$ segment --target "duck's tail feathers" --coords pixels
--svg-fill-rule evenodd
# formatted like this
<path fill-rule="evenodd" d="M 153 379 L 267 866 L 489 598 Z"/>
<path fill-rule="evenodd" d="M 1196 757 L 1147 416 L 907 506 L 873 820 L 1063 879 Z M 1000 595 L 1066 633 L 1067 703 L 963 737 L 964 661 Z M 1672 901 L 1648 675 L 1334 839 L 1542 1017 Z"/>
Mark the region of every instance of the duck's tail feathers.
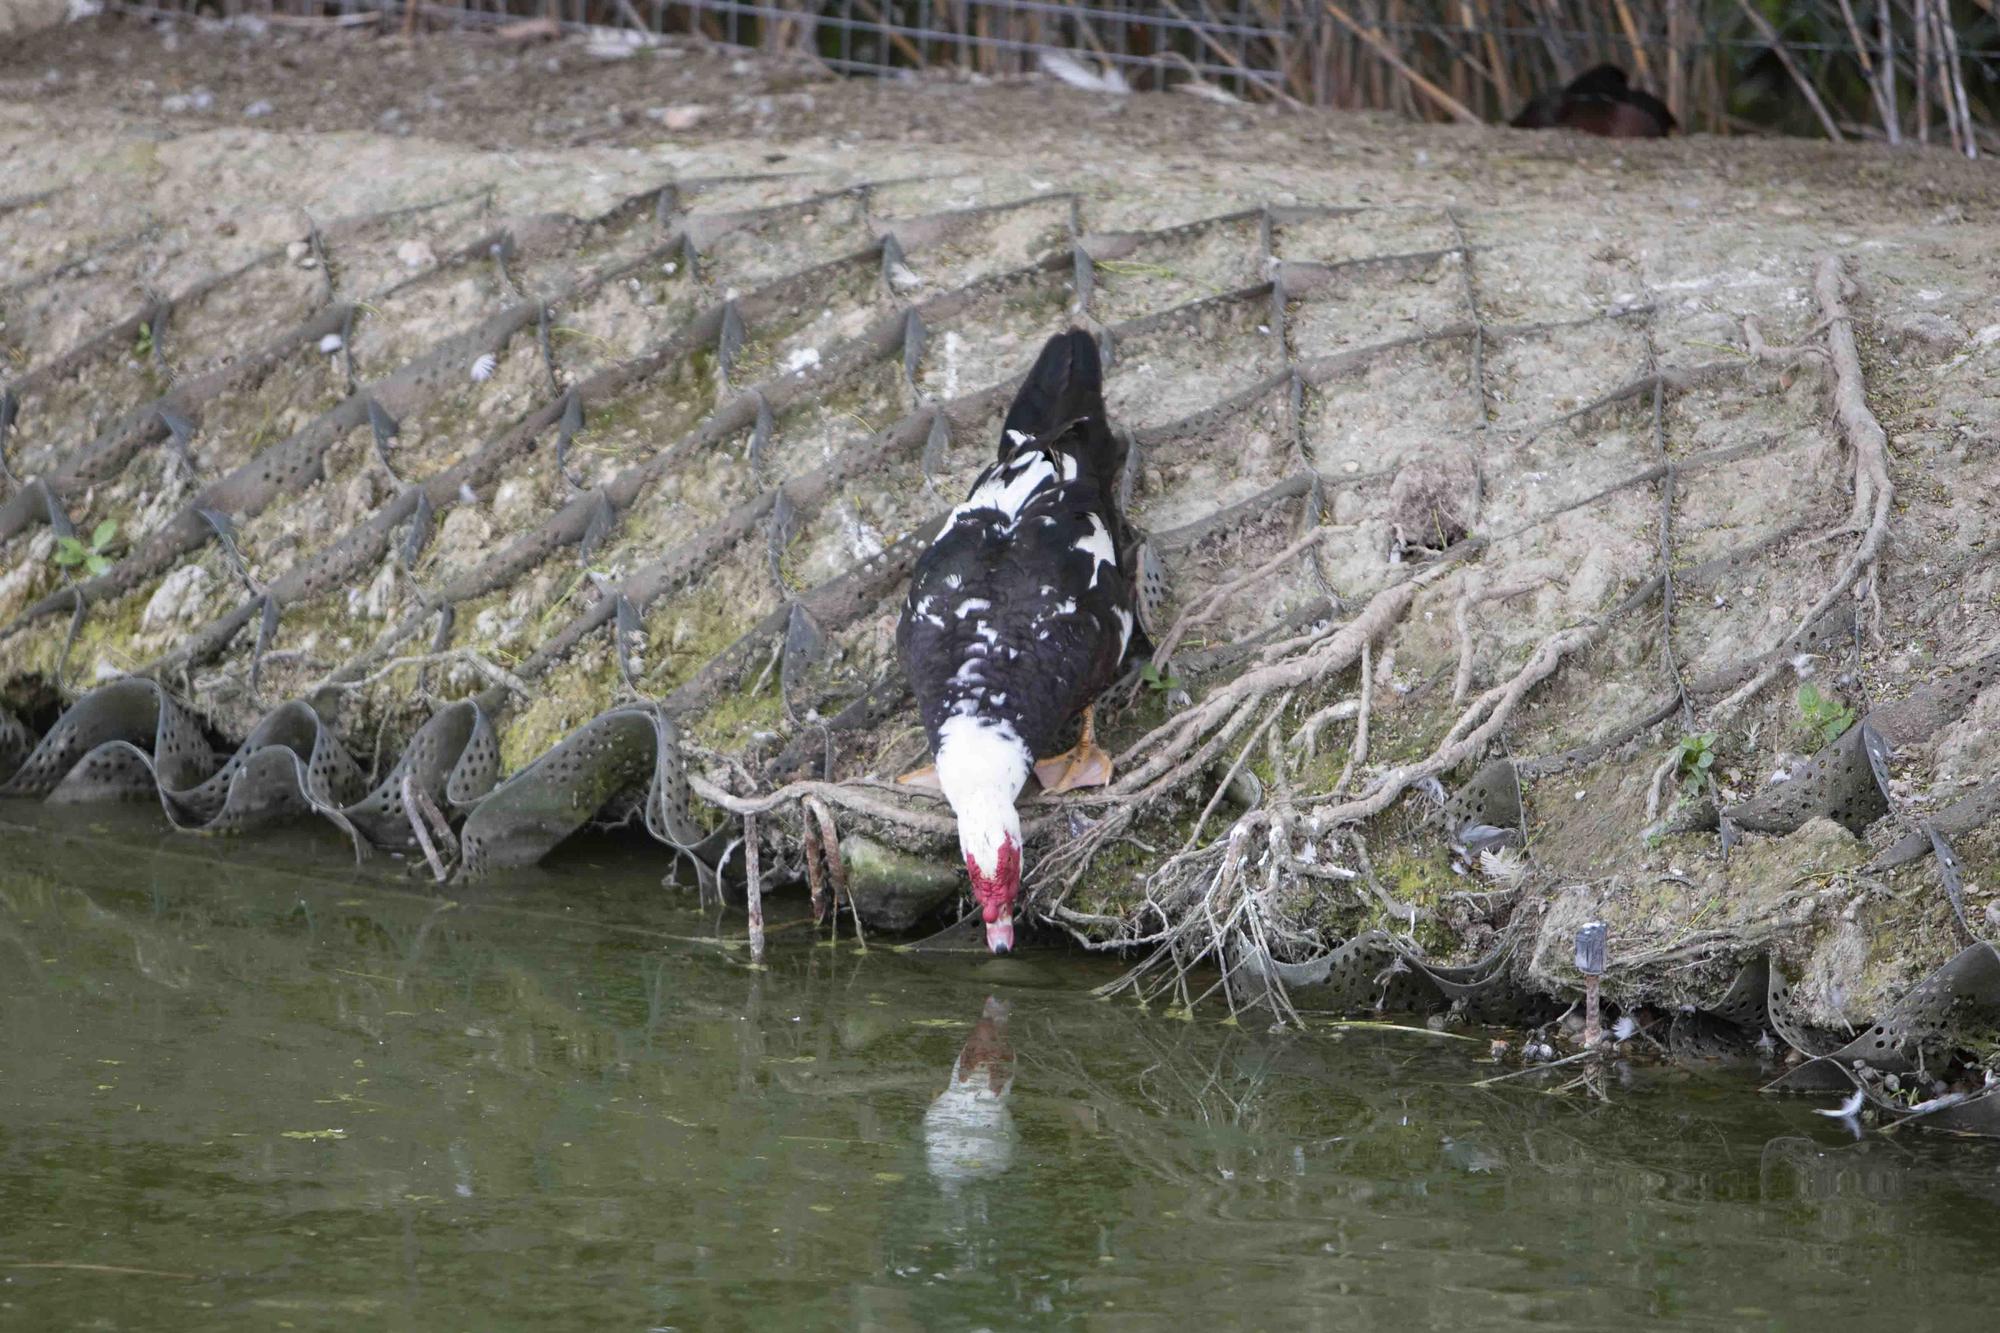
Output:
<path fill-rule="evenodd" d="M 1081 424 L 1088 439 L 1108 434 L 1102 390 L 1102 366 L 1097 346 L 1091 335 L 1082 329 L 1072 328 L 1049 339 L 1015 397 L 1005 419 L 999 454 L 1005 459 L 1024 437 L 1046 444 L 1054 444 L 1058 436 Z"/>

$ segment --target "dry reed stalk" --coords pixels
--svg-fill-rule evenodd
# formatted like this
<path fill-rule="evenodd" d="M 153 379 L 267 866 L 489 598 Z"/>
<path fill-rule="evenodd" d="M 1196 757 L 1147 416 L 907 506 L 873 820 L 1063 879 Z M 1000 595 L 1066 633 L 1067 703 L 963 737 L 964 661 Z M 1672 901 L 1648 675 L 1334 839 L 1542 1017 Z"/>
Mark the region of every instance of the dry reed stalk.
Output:
<path fill-rule="evenodd" d="M 1926 20 L 1928 0 L 1913 0 L 1913 11 L 1915 19 L 1915 65 L 1917 138 L 1921 145 L 1928 146 L 1930 140 L 1929 55 L 1929 29 Z"/>
<path fill-rule="evenodd" d="M 1248 69 L 1237 56 L 1216 40 L 1205 28 L 1190 23 L 1203 44 L 1207 47 L 1248 82 L 1263 89 L 1277 99 L 1296 109 L 1303 109 L 1300 104 L 1282 90 L 1272 85 L 1267 78 Z M 1188 21 L 1185 14 L 1174 4 L 1174 0 L 1161 0 L 1170 13 L 1184 22 Z"/>
<path fill-rule="evenodd" d="M 1462 123 L 1481 124 L 1480 118 L 1451 96 L 1415 71 L 1380 37 L 1358 25 L 1334 0 L 1323 0 L 1326 9 L 1332 16 L 1406 79 L 1411 87 L 1419 91 Z"/>
<path fill-rule="evenodd" d="M 1543 0 L 1531 9 L 1536 27 L 1555 67 L 1557 82 L 1566 83 L 1574 77 L 1576 71 L 1566 46 L 1559 37 L 1554 0 Z"/>
<path fill-rule="evenodd" d="M 881 35 L 918 68 L 924 67 L 923 56 L 904 34 L 891 30 L 887 19 L 879 8 L 870 0 L 856 0 L 866 16 L 881 29 Z"/>
<path fill-rule="evenodd" d="M 1758 31 L 1792 79 L 1820 121 L 1829 138 L 1837 142 L 1845 142 L 1845 137 L 1812 84 L 1768 21 L 1746 0 L 1737 0 L 1738 8 Z"/>
<path fill-rule="evenodd" d="M 1897 102 L 1895 78 L 1897 72 L 1893 18 L 1891 0 L 1878 0 L 1878 24 L 1882 33 L 1883 46 L 1881 68 L 1884 93 L 1883 103 L 1886 120 L 1885 125 L 1889 141 L 1894 146 L 1902 143 L 1900 112 Z"/>
<path fill-rule="evenodd" d="M 1962 150 L 1959 125 L 1949 83 L 1948 64 L 1943 25 L 1939 20 L 1940 2 L 1933 0 L 1925 6 L 1921 22 L 1928 24 L 1927 41 L 1930 54 L 1935 64 L 1935 81 L 1944 114 L 1946 132 L 1955 151 Z"/>
<path fill-rule="evenodd" d="M 1633 61 L 1641 82 L 1651 86 L 1652 80 L 1647 52 L 1641 40 L 1637 26 L 1627 0 L 1615 0 L 1615 8 L 1632 54 Z"/>
<path fill-rule="evenodd" d="M 1483 34 L 1486 42 L 1489 65 L 1499 99 L 1501 117 L 1505 118 L 1514 104 L 1515 98 L 1508 80 L 1506 66 L 1502 59 L 1498 41 L 1490 29 Z M 1462 23 L 1469 34 L 1478 30 L 1473 19 L 1472 7 L 1469 0 L 1461 0 L 1460 8 Z"/>
<path fill-rule="evenodd" d="M 1667 39 L 1668 45 L 1665 96 L 1671 114 L 1685 127 L 1688 122 L 1685 78 L 1686 74 L 1682 56 L 1682 0 L 1667 0 Z"/>
<path fill-rule="evenodd" d="M 1944 47 L 1948 55 L 1946 67 L 1949 74 L 1949 88 L 1956 105 L 1957 118 L 1962 134 L 1962 150 L 1969 159 L 1978 158 L 1978 146 L 1963 81 L 1962 65 L 1955 30 L 1947 15 L 1940 12 L 1938 19 Z"/>
<path fill-rule="evenodd" d="M 1877 67 L 1863 38 L 1853 10 L 1851 0 L 1838 0 L 1844 23 L 1854 44 L 1855 53 L 1862 70 L 1878 113 L 1886 123 L 1889 119 L 1888 108 L 1882 97 L 1882 89 Z"/>

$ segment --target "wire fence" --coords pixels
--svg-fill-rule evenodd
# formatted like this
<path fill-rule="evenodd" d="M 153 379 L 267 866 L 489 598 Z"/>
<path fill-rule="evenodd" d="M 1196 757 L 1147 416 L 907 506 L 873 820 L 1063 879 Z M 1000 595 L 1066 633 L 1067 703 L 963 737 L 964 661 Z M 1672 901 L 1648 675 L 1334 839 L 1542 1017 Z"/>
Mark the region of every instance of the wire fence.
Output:
<path fill-rule="evenodd" d="M 1200 93 L 1302 105 L 1396 110 L 1425 120 L 1504 121 L 1532 96 L 1603 62 L 1616 63 L 1662 98 L 1684 128 L 1714 132 L 1778 132 L 1944 144 L 1971 154 L 2000 145 L 2000 0 L 1348 0 L 624 0 L 151 0 L 142 11 L 229 17 L 241 13 L 353 23 L 497 26 L 541 20 L 574 30 L 697 35 L 713 42 L 809 57 L 843 73 L 901 77 L 936 72 L 1004 79 L 1040 71 L 1113 90 L 1191 86 Z"/>

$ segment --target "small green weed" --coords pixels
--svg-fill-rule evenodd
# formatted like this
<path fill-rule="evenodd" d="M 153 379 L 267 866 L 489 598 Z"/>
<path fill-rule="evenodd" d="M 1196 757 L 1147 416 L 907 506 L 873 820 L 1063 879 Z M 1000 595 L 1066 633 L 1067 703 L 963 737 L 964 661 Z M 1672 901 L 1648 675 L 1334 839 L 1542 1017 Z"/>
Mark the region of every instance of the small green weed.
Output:
<path fill-rule="evenodd" d="M 1802 722 L 1809 737 L 1808 752 L 1815 752 L 1834 742 L 1857 721 L 1856 713 L 1836 697 L 1825 694 L 1814 683 L 1806 682 L 1797 690 L 1796 701 Z"/>
<path fill-rule="evenodd" d="M 92 531 L 88 545 L 81 539 L 73 535 L 59 538 L 52 559 L 57 566 L 66 569 L 81 567 L 93 576 L 100 576 L 109 571 L 111 563 L 107 553 L 117 534 L 118 522 L 107 518 Z"/>
<path fill-rule="evenodd" d="M 134 350 L 135 356 L 142 360 L 150 358 L 154 349 L 154 336 L 153 331 L 149 323 L 142 322 L 138 327 Z"/>
<path fill-rule="evenodd" d="M 1713 732 L 1684 735 L 1677 745 L 1678 764 L 1677 769 L 1683 784 L 1691 790 L 1700 788 L 1707 779 L 1716 759 L 1715 744 L 1718 736 Z"/>
<path fill-rule="evenodd" d="M 1180 688 L 1182 682 L 1175 676 L 1162 674 L 1156 664 L 1149 662 L 1141 668 L 1140 679 L 1147 688 L 1155 691 L 1164 692 Z"/>

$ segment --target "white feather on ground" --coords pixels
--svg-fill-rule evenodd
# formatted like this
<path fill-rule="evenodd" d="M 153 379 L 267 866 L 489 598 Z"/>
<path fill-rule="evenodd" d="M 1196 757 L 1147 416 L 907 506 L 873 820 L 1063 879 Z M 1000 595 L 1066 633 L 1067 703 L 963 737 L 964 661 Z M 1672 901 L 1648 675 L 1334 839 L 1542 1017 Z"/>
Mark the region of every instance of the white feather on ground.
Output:
<path fill-rule="evenodd" d="M 1066 52 L 1049 49 L 1039 52 L 1039 63 L 1042 70 L 1063 83 L 1082 90 L 1120 95 L 1130 94 L 1131 89 L 1121 72 L 1114 66 L 1106 66 L 1101 73 Z"/>
<path fill-rule="evenodd" d="M 1198 79 L 1190 79 L 1189 81 L 1173 85 L 1171 90 L 1178 93 L 1199 97 L 1209 101 L 1224 105 L 1243 105 L 1242 99 L 1220 86 Z"/>

